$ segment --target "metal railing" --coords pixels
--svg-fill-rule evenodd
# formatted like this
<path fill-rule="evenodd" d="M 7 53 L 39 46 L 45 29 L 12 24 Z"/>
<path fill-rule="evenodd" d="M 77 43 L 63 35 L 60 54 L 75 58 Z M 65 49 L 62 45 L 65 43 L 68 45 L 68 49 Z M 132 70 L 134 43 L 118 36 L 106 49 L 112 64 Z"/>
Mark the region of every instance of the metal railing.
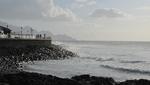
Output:
<path fill-rule="evenodd" d="M 8 38 L 8 35 L 2 34 L 0 32 L 0 38 Z"/>
<path fill-rule="evenodd" d="M 27 34 L 11 34 L 11 37 L 10 38 L 23 39 L 36 39 L 36 36 L 35 35 Z"/>
<path fill-rule="evenodd" d="M 41 35 L 43 34 L 17 34 L 13 33 L 9 34 L 4 34 L 0 33 L 0 38 L 6 38 L 19 39 L 52 39 L 50 37 L 46 37 L 46 35 L 45 34 Z"/>

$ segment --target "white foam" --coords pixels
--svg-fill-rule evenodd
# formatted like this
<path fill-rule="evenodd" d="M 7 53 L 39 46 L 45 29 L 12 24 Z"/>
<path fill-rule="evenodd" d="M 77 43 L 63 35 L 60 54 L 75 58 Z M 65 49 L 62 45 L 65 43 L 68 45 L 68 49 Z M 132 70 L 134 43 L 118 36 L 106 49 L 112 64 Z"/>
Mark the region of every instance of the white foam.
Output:
<path fill-rule="evenodd" d="M 150 79 L 150 75 L 147 75 L 150 70 L 149 67 L 150 69 L 150 48 L 147 47 L 148 44 L 141 43 L 141 44 L 132 43 L 132 46 L 130 43 L 124 44 L 119 43 L 119 45 L 112 43 L 114 44 L 106 44 L 102 43 L 98 44 L 88 44 L 72 43 L 70 42 L 66 44 L 64 43 L 60 43 L 62 44 L 66 47 L 65 48 L 74 52 L 75 52 L 81 56 L 79 58 L 75 58 L 64 60 L 54 60 L 44 61 L 34 62 L 34 64 L 28 63 L 30 64 L 24 64 L 25 66 L 24 70 L 28 71 L 37 72 L 45 74 L 51 74 L 56 76 L 65 78 L 69 78 L 76 75 L 87 74 L 94 75 L 92 76 L 97 76 L 112 77 L 120 81 L 130 79 L 140 79 L 138 78 Z M 120 68 L 122 68 L 122 70 L 120 71 L 117 70 Z M 111 67 L 115 69 L 106 68 L 108 67 Z M 127 72 L 128 69 L 130 71 L 131 68 L 131 72 Z M 141 62 L 136 62 L 138 61 L 143 61 Z M 106 67 L 105 69 L 104 67 L 105 65 Z M 123 70 L 125 70 L 125 71 L 121 71 Z M 145 71 L 146 73 L 146 74 L 144 73 Z M 143 75 L 142 73 L 143 70 Z"/>

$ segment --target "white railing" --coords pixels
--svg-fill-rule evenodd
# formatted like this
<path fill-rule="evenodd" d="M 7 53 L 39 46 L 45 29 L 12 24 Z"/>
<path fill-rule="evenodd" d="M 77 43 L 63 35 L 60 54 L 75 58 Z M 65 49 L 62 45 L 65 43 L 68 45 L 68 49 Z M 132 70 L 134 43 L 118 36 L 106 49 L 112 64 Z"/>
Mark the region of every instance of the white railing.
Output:
<path fill-rule="evenodd" d="M 0 34 L 0 38 L 8 38 L 8 35 L 2 34 Z"/>
<path fill-rule="evenodd" d="M 33 34 L 32 35 L 30 34 L 13 34 L 15 33 L 9 34 L 4 34 L 0 33 L 0 38 L 6 38 L 19 39 L 48 39 L 50 38 L 45 38 L 47 37 L 40 35 L 42 34 L 35 34 L 37 35 Z"/>
<path fill-rule="evenodd" d="M 11 38 L 15 38 L 24 39 L 36 39 L 36 36 L 35 35 L 27 34 L 11 34 Z"/>

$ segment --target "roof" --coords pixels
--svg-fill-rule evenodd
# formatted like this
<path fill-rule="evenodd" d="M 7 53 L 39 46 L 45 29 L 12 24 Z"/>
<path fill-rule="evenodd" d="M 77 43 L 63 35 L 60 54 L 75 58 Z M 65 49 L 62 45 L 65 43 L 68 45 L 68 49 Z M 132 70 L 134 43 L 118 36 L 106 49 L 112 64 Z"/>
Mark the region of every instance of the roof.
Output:
<path fill-rule="evenodd" d="M 11 31 L 9 28 L 3 26 L 0 26 L 0 30 L 6 31 L 4 30 Z"/>
<path fill-rule="evenodd" d="M 0 30 L 4 31 L 5 34 L 10 33 L 12 31 L 8 28 L 3 26 L 0 26 Z"/>

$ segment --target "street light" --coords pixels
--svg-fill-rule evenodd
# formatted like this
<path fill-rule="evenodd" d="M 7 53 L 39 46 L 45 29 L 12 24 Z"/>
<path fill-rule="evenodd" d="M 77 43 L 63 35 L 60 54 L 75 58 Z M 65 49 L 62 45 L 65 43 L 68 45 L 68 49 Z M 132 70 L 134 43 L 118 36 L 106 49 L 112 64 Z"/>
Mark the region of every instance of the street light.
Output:
<path fill-rule="evenodd" d="M 22 37 L 23 31 L 22 33 L 23 27 L 21 27 L 21 39 Z"/>
<path fill-rule="evenodd" d="M 31 27 L 30 31 L 31 33 L 31 37 L 33 37 L 33 29 Z"/>

